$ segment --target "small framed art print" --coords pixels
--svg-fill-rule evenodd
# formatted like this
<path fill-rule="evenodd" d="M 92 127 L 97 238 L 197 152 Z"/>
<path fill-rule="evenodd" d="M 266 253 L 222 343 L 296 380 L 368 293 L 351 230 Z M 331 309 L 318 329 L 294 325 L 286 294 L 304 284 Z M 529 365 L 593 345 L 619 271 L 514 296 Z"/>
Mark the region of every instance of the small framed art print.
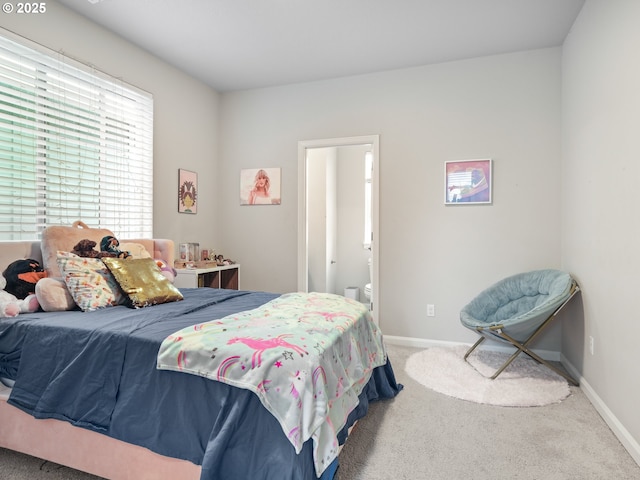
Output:
<path fill-rule="evenodd" d="M 445 205 L 472 204 L 491 204 L 492 200 L 492 159 L 476 159 L 478 160 L 445 161 Z"/>
<path fill-rule="evenodd" d="M 193 214 L 197 213 L 198 200 L 198 196 L 197 173 L 182 169 L 179 169 L 178 196 L 178 213 L 184 213 Z"/>

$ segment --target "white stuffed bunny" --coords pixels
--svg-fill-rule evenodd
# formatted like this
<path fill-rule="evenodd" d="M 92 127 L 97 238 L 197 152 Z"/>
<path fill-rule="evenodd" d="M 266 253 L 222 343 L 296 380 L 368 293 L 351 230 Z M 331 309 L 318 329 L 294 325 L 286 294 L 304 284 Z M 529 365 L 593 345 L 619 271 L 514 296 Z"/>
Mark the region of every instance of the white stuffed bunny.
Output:
<path fill-rule="evenodd" d="M 31 313 L 37 311 L 39 307 L 39 303 L 35 294 L 28 295 L 26 298 L 21 300 L 4 290 L 6 283 L 6 279 L 0 274 L 0 318 L 17 316 L 21 313 Z"/>

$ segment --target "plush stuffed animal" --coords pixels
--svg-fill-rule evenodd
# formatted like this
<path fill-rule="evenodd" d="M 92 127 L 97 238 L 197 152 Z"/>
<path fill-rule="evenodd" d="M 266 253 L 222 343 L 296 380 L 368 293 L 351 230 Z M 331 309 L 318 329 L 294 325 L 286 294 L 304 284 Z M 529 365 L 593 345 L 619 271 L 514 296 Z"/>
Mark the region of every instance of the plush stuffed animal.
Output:
<path fill-rule="evenodd" d="M 176 272 L 174 268 L 170 266 L 164 261 L 160 259 L 154 259 L 155 263 L 157 264 L 160 269 L 162 274 L 172 283 L 174 283 L 175 277 L 177 272 Z"/>
<path fill-rule="evenodd" d="M 2 274 L 6 282 L 5 290 L 12 295 L 21 300 L 30 295 L 35 294 L 35 286 L 37 281 L 47 276 L 40 264 L 37 260 L 31 259 L 20 259 L 9 264 Z"/>
<path fill-rule="evenodd" d="M 96 242 L 88 239 L 82 239 L 74 246 L 71 252 L 72 253 L 81 257 L 90 258 L 99 258 L 101 252 L 94 249 Z"/>
<path fill-rule="evenodd" d="M 0 276 L 0 297 L 0 318 L 7 317 L 13 317 L 17 316 L 21 313 L 29 313 L 37 311 L 39 308 L 39 304 L 35 294 L 29 295 L 24 299 L 19 299 L 15 296 L 4 290 L 6 283 L 6 279 L 2 276 Z"/>
<path fill-rule="evenodd" d="M 111 236 L 106 236 L 102 238 L 100 246 L 102 252 L 107 252 L 113 254 L 118 258 L 126 258 L 130 256 L 129 252 L 124 252 L 119 249 L 119 241 L 115 237 Z"/>

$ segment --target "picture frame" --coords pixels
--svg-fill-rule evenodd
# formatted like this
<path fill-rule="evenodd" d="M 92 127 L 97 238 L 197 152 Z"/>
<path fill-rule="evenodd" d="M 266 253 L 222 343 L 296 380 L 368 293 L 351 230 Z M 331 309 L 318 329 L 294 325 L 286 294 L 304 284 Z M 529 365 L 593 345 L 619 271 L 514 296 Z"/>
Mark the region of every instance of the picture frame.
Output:
<path fill-rule="evenodd" d="M 198 205 L 198 189 L 197 174 L 198 173 L 183 169 L 178 169 L 178 213 L 196 214 Z"/>
<path fill-rule="evenodd" d="M 492 159 L 473 159 L 471 160 L 445 161 L 445 190 L 444 197 L 445 205 L 492 204 Z"/>
<path fill-rule="evenodd" d="M 240 174 L 240 205 L 280 205 L 281 201 L 281 169 L 276 167 L 264 167 L 260 168 L 241 169 Z"/>

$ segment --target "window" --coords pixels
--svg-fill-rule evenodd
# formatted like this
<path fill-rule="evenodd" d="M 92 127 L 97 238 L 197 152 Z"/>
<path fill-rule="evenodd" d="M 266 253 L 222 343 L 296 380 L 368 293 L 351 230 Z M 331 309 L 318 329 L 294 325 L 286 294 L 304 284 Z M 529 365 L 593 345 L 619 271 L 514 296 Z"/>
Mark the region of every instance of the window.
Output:
<path fill-rule="evenodd" d="M 365 182 L 365 193 L 364 212 L 365 216 L 364 221 L 364 247 L 370 249 L 373 235 L 372 226 L 372 185 L 373 163 L 373 156 L 372 152 L 365 152 L 365 170 L 364 174 Z"/>
<path fill-rule="evenodd" d="M 37 240 L 45 227 L 52 225 L 70 225 L 77 219 L 92 227 L 108 228 L 121 238 L 152 238 L 153 180 L 152 138 L 153 134 L 153 100 L 151 95 L 61 55 L 38 46 L 26 46 L 24 39 L 19 42 L 0 34 L 0 240 Z"/>

